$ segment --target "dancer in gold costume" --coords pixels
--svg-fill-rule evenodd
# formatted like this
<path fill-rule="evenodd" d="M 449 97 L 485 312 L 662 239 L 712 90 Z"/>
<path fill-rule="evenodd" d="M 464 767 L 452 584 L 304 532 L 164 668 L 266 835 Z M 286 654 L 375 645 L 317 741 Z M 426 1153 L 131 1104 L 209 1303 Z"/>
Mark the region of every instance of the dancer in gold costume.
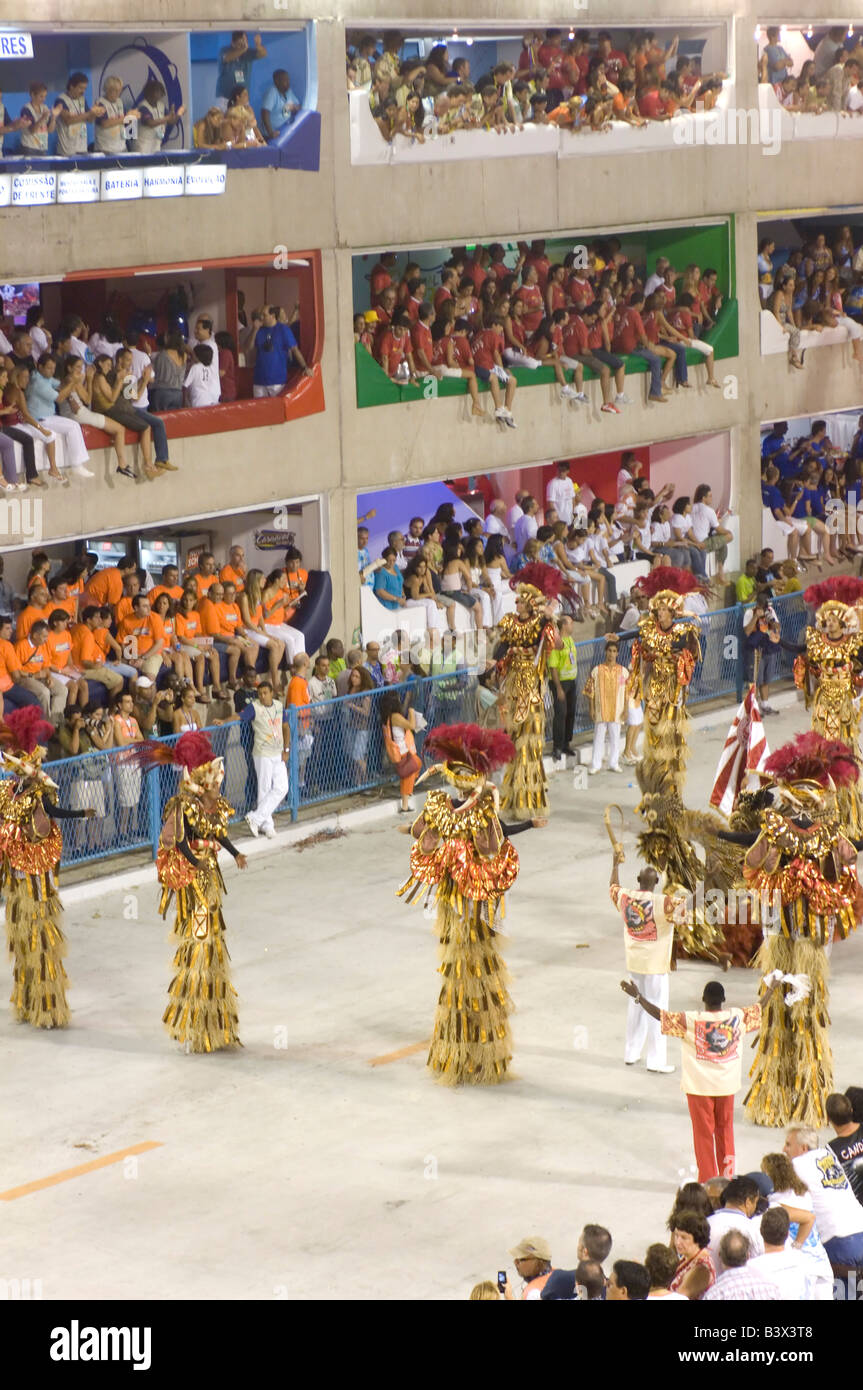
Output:
<path fill-rule="evenodd" d="M 860 769 L 850 747 L 809 732 L 782 746 L 767 759 L 763 775 L 772 793 L 772 804 L 760 812 L 757 832 L 721 832 L 720 838 L 748 847 L 743 866 L 752 909 L 760 915 L 765 935 L 755 964 L 765 978 L 775 972 L 809 978 L 808 994 L 790 1008 L 776 995 L 764 1010 L 746 1107 L 754 1123 L 780 1127 L 792 1122 L 818 1128 L 825 1124 L 825 1100 L 833 1088 L 832 1054 L 829 1039 L 827 947 L 834 937 L 844 938 L 863 918 L 863 894 L 856 871 L 857 851 L 863 843 L 847 836 L 837 808 L 837 791 L 857 781 Z"/>
<path fill-rule="evenodd" d="M 411 875 L 397 893 L 409 902 L 422 892 L 426 902 L 435 890 L 443 983 L 436 1012 L 433 1038 L 427 1064 L 438 1079 L 447 1084 L 497 1084 L 505 1079 L 513 1048 L 508 1018 L 511 1008 L 506 967 L 498 952 L 498 923 L 503 916 L 505 895 L 518 877 L 519 857 L 508 836 L 531 827 L 531 820 L 509 826 L 501 822 L 498 790 L 488 779 L 491 772 L 511 761 L 516 749 L 507 734 L 473 725 L 452 725 L 433 728 L 426 737 L 424 750 L 440 761 L 426 771 L 421 779 L 440 773 L 462 796 L 456 801 L 444 790 L 429 791 L 422 812 L 412 826 Z"/>
<path fill-rule="evenodd" d="M 151 743 L 136 749 L 132 759 L 140 766 L 173 763 L 183 769 L 178 792 L 166 803 L 156 863 L 159 881 L 163 889 L 159 912 L 165 918 L 172 898 L 176 898 L 174 975 L 163 1020 L 173 1038 L 192 1052 L 208 1052 L 240 1046 L 236 991 L 231 982 L 221 901 L 224 885 L 218 862 L 219 847 L 226 848 L 242 871 L 247 861 L 226 835 L 233 808 L 219 795 L 224 773 L 223 759 L 215 757 L 207 734 L 196 732 L 182 735 L 174 747 Z"/>
<path fill-rule="evenodd" d="M 544 815 L 548 809 L 547 782 L 543 764 L 543 750 L 545 738 L 545 712 L 544 701 L 547 653 L 562 646 L 562 641 L 554 620 L 554 603 L 565 588 L 564 576 L 552 566 L 536 562 L 524 566 L 510 582 L 516 593 L 516 614 L 502 616 L 497 629 L 501 644 L 497 650 L 499 685 L 504 701 L 506 730 L 514 744 L 515 754 L 505 773 L 500 806 L 506 812 L 517 815 Z"/>
<path fill-rule="evenodd" d="M 62 907 L 55 878 L 62 852 L 62 834 L 56 819 L 95 816 L 94 809 L 74 810 L 62 808 L 56 803 L 57 786 L 41 769 L 42 751 L 37 740 L 52 736 L 53 726 L 42 719 L 39 708 L 30 706 L 11 712 L 0 724 L 0 743 L 3 747 L 3 765 L 15 775 L 0 782 L 0 878 L 5 892 L 7 940 L 13 963 L 13 988 L 11 1000 L 17 1019 L 45 1029 L 67 1027 L 70 1015 L 65 993 L 67 981 L 63 960 L 66 941 L 61 928 Z"/>
<path fill-rule="evenodd" d="M 856 751 L 860 719 L 857 698 L 863 689 L 863 641 L 856 606 L 863 596 L 863 581 L 850 576 L 838 576 L 809 587 L 804 594 L 805 602 L 815 609 L 815 624 L 806 629 L 804 646 L 794 663 L 794 683 L 803 691 L 813 730 L 828 740 L 840 740 Z M 859 833 L 863 824 L 860 786 L 856 782 L 836 789 L 838 814 L 851 834 Z"/>
<path fill-rule="evenodd" d="M 698 620 L 683 614 L 686 594 L 698 587 L 698 581 L 690 572 L 668 567 L 657 567 L 636 582 L 634 587 L 649 598 L 648 612 L 640 618 L 631 656 L 631 688 L 634 698 L 643 698 L 645 711 L 643 762 L 660 762 L 667 768 L 677 789 L 682 785 L 687 754 L 686 735 L 688 720 L 686 709 L 688 689 L 701 654 Z"/>

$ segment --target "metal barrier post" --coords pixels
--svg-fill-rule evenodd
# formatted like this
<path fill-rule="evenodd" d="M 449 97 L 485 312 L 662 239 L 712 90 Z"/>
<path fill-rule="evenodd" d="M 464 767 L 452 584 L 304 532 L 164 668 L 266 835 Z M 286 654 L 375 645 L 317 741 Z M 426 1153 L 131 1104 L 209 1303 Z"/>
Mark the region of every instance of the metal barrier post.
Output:
<path fill-rule="evenodd" d="M 147 771 L 148 817 L 149 837 L 151 842 L 152 856 L 155 861 L 157 855 L 162 821 L 160 798 L 159 767 L 153 767 Z"/>
<path fill-rule="evenodd" d="M 297 707 L 293 705 L 288 705 L 285 712 L 289 728 L 290 737 L 289 758 L 288 762 L 289 782 L 288 798 L 292 822 L 297 821 L 299 806 L 299 751 L 298 747 L 299 735 L 299 723 L 297 715 Z"/>
<path fill-rule="evenodd" d="M 743 623 L 744 605 L 738 603 L 734 610 L 734 631 L 737 648 L 736 677 L 736 695 L 738 704 L 742 701 L 744 692 L 745 661 Z"/>

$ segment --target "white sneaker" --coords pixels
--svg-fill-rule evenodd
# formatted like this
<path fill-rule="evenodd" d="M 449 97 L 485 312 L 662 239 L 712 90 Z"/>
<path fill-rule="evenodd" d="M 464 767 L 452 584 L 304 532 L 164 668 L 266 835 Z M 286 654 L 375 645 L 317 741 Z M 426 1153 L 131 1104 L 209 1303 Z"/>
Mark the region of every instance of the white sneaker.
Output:
<path fill-rule="evenodd" d="M 590 767 L 588 770 L 588 775 L 591 776 L 595 775 L 601 771 L 601 768 Z"/>
<path fill-rule="evenodd" d="M 510 411 L 507 410 L 504 416 L 504 422 L 506 426 L 513 429 L 517 428 L 517 425 Z"/>
<path fill-rule="evenodd" d="M 632 401 L 625 392 L 622 392 L 615 395 L 615 404 L 622 405 L 627 405 L 632 404 Z"/>
<path fill-rule="evenodd" d="M 245 818 L 247 824 L 250 831 L 255 838 L 259 837 L 260 832 L 259 828 L 251 819 L 248 814 Z"/>
<path fill-rule="evenodd" d="M 274 826 L 271 825 L 264 827 L 264 834 L 267 839 L 271 840 L 275 838 L 276 834 Z"/>
<path fill-rule="evenodd" d="M 619 765 L 610 765 L 608 769 L 611 772 L 616 773 L 620 773 L 622 770 Z"/>
<path fill-rule="evenodd" d="M 507 412 L 505 407 L 500 407 L 494 410 L 494 418 L 502 423 L 506 421 Z"/>
<path fill-rule="evenodd" d="M 657 1074 L 670 1074 L 675 1071 L 675 1067 L 671 1064 L 654 1068 L 647 1068 L 647 1071 Z"/>
<path fill-rule="evenodd" d="M 565 399 L 578 400 L 583 399 L 572 385 L 564 385 L 561 389 L 561 396 Z"/>
<path fill-rule="evenodd" d="M 92 478 L 96 476 L 94 472 L 84 467 L 78 467 L 71 470 L 76 476 L 81 477 Z"/>
<path fill-rule="evenodd" d="M 589 399 L 586 393 L 582 392 L 577 392 L 575 398 L 578 402 L 583 403 L 588 403 Z"/>

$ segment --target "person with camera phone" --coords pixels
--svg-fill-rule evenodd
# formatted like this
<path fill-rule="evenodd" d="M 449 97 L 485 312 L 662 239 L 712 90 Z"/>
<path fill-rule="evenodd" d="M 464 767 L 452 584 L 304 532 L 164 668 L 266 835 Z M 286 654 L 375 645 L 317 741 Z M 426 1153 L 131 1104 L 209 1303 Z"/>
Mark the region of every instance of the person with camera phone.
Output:
<path fill-rule="evenodd" d="M 779 713 L 768 702 L 770 683 L 774 679 L 781 639 L 781 630 L 777 612 L 768 598 L 763 595 L 756 599 L 754 606 L 746 611 L 743 620 L 745 661 L 750 682 L 755 683 L 762 716 Z"/>

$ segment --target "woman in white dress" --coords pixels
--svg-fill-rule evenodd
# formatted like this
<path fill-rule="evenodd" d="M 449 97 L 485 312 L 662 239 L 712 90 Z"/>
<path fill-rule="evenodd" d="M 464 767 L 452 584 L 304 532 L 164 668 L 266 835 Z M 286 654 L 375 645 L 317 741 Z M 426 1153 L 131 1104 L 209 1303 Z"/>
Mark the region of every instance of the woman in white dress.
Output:
<path fill-rule="evenodd" d="M 508 583 L 512 576 L 506 562 L 504 537 L 500 534 L 490 535 L 486 543 L 484 554 L 486 570 L 491 587 L 492 615 L 495 626 L 504 614 L 516 613 L 516 595 Z"/>
<path fill-rule="evenodd" d="M 492 582 L 487 572 L 482 539 L 477 537 L 466 541 L 465 558 L 469 568 L 471 579 L 471 594 L 482 604 L 482 623 L 485 628 L 493 626 L 492 591 Z"/>

